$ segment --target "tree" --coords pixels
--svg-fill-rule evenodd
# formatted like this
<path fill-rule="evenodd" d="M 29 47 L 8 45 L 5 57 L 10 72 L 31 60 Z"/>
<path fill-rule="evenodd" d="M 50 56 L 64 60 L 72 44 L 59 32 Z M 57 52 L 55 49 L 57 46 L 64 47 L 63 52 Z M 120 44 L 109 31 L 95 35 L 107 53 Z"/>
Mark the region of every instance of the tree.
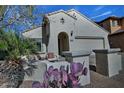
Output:
<path fill-rule="evenodd" d="M 5 29 L 9 28 L 7 29 L 13 29 L 11 30 L 18 28 L 19 25 L 24 26 L 28 28 L 31 28 L 29 27 L 34 26 L 34 25 L 35 15 L 34 17 L 33 12 L 35 7 L 31 5 L 27 5 L 23 6 L 19 5 L 21 6 L 13 6 L 15 5 L 11 6 L 13 5 L 9 6 L 11 5 L 7 6 L 2 6 L 1 4 L 0 9 L 0 28 L 5 28 Z"/>
<path fill-rule="evenodd" d="M 27 5 L 25 6 L 0 6 L 0 57 L 6 61 L 0 65 L 0 85 L 2 85 L 5 83 L 7 83 L 7 86 L 5 87 L 19 87 L 19 86 L 22 82 L 24 78 L 25 74 L 32 75 L 34 70 L 36 67 L 36 66 L 32 64 L 21 58 L 21 56 L 25 56 L 24 55 L 28 56 L 31 54 L 36 52 L 37 51 L 37 47 L 35 42 L 32 40 L 28 38 L 24 39 L 21 38 L 19 34 L 21 30 L 29 29 L 37 25 L 35 21 L 35 19 L 37 16 L 33 14 L 33 12 L 35 8 L 35 6 Z M 25 63 L 28 68 L 24 69 Z M 39 14 L 38 16 L 40 16 Z M 2 54 L 2 58 L 1 56 Z M 13 32 L 14 31 L 16 32 Z"/>
<path fill-rule="evenodd" d="M 37 51 L 37 47 L 35 43 L 31 40 L 27 38 L 28 39 L 23 39 L 18 35 L 20 34 L 11 31 L 7 32 L 5 32 L 1 30 L 0 31 L 0 52 L 5 52 L 5 56 L 4 58 L 6 61 L 0 65 L 0 79 L 5 79 L 2 81 L 5 81 L 4 84 L 6 81 L 7 85 L 6 87 L 19 87 L 20 85 L 23 81 L 25 74 L 32 75 L 33 72 L 36 67 L 36 66 L 32 64 L 21 58 L 21 56 L 27 55 L 27 56 L 31 54 L 36 52 Z M 28 69 L 27 67 L 25 70 L 24 65 L 27 65 Z"/>

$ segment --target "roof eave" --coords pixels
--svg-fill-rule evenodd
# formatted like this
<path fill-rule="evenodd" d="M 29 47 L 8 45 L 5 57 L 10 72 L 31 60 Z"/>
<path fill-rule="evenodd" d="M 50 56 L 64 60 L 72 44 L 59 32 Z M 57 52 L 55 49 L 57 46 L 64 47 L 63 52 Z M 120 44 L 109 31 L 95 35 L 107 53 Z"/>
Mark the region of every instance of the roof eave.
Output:
<path fill-rule="evenodd" d="M 74 19 L 76 20 L 78 19 L 70 15 L 66 12 L 63 10 L 59 10 L 54 12 L 50 13 L 44 15 L 49 16 L 62 12 L 63 13 L 64 13 Z"/>

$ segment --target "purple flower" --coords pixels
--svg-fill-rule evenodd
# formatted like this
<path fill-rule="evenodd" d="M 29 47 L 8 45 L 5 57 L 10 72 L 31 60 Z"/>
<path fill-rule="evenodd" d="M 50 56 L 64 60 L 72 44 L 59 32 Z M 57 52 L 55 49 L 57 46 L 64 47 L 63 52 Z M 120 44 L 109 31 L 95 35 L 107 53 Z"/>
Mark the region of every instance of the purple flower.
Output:
<path fill-rule="evenodd" d="M 68 72 L 67 74 L 66 70 L 63 69 L 60 73 L 61 73 L 61 77 L 62 83 L 65 87 L 68 80 Z"/>
<path fill-rule="evenodd" d="M 82 75 L 78 73 L 81 73 L 83 69 L 83 65 L 80 63 L 73 63 L 75 62 L 71 63 L 70 67 L 71 73 L 74 75 L 78 75 L 76 74 Z"/>
<path fill-rule="evenodd" d="M 79 84 L 78 85 L 79 80 L 78 77 L 74 76 L 71 72 L 69 75 L 69 79 L 71 80 L 71 86 L 74 87 L 78 86 Z"/>
<path fill-rule="evenodd" d="M 54 69 L 53 66 L 51 66 L 47 69 L 49 70 L 47 71 L 50 76 L 51 74 L 52 73 Z"/>
<path fill-rule="evenodd" d="M 82 74 L 85 76 L 87 75 L 88 71 L 89 70 L 85 67 L 83 70 Z"/>

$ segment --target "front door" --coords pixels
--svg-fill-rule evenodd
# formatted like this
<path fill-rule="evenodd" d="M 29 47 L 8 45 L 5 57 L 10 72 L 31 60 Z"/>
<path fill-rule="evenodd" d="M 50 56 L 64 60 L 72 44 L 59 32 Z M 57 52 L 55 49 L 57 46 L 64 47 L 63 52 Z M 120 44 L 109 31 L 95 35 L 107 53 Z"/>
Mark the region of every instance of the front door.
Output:
<path fill-rule="evenodd" d="M 61 32 L 58 36 L 58 49 L 59 55 L 62 55 L 62 52 L 65 51 L 69 51 L 69 39 L 68 35 L 64 32 Z"/>

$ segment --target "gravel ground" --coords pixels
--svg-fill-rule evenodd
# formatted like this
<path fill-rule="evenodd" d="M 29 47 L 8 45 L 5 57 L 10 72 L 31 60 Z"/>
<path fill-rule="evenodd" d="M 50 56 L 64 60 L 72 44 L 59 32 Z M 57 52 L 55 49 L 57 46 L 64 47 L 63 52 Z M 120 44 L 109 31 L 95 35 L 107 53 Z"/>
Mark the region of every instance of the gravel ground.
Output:
<path fill-rule="evenodd" d="M 20 87 L 21 88 L 32 88 L 32 81 L 24 81 Z"/>

